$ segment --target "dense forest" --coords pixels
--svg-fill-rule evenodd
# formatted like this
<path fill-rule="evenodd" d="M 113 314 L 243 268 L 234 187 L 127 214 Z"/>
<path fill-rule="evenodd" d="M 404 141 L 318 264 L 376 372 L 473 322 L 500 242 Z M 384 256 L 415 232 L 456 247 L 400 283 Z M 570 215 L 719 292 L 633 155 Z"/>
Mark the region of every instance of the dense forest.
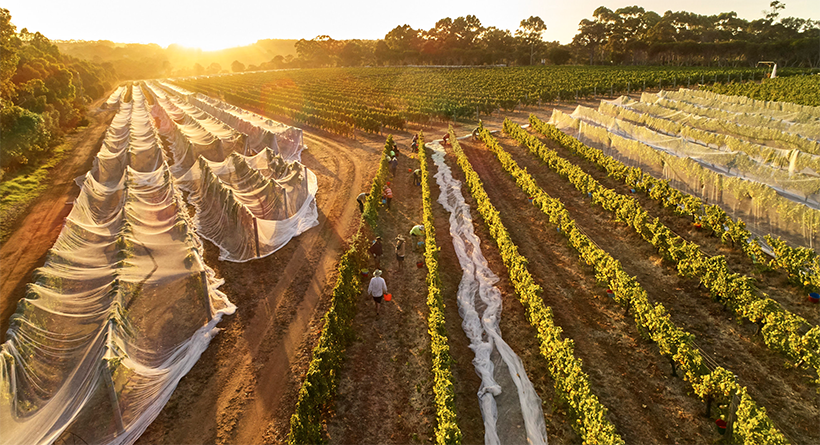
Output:
<path fill-rule="evenodd" d="M 18 31 L 11 21 L 11 15 L 8 10 L 0 8 L 0 50 L 2 54 L 0 65 L 0 139 L 2 143 L 2 155 L 0 159 L 0 180 L 7 173 L 48 156 L 52 147 L 59 142 L 65 133 L 87 122 L 85 117 L 86 107 L 90 102 L 103 96 L 113 85 L 117 77 L 112 66 L 79 59 L 62 54 L 54 44 L 39 32 L 31 33 L 24 29 Z"/>

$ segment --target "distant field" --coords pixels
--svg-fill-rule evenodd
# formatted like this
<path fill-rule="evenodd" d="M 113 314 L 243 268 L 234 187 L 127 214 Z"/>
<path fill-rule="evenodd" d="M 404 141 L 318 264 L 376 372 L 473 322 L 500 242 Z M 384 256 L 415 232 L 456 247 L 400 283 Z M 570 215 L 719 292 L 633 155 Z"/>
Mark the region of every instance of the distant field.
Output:
<path fill-rule="evenodd" d="M 754 99 L 760 100 L 792 102 L 798 104 L 812 106 L 820 106 L 820 75 L 816 74 L 808 76 L 788 77 L 780 77 L 768 80 L 759 84 L 753 83 L 712 85 L 705 88 L 708 90 L 720 94 L 747 96 Z"/>
<path fill-rule="evenodd" d="M 298 122 L 326 129 L 341 134 L 349 134 L 355 129 L 376 132 L 382 127 L 401 129 L 409 122 L 426 125 L 435 120 L 474 119 L 499 110 L 511 110 L 521 105 L 533 105 L 552 101 L 617 95 L 650 89 L 673 89 L 704 84 L 759 81 L 766 75 L 763 68 L 575 67 L 411 68 L 389 68 L 343 68 L 265 72 L 177 79 L 178 84 L 192 91 L 223 97 L 230 102 L 270 115 L 288 117 Z M 780 70 L 784 76 L 798 71 Z"/>

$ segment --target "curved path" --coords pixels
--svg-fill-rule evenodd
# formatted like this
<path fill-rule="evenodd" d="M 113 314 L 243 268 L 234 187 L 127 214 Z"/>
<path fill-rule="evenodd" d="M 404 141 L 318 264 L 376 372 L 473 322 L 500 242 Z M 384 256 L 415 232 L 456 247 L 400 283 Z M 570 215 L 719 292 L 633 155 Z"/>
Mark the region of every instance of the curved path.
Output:
<path fill-rule="evenodd" d="M 65 219 L 71 210 L 73 201 L 79 195 L 79 189 L 74 182 L 75 178 L 85 174 L 90 168 L 94 156 L 98 151 L 116 109 L 104 110 L 97 108 L 108 96 L 95 102 L 89 115 L 92 124 L 67 138 L 67 144 L 74 145 L 59 165 L 51 170 L 50 175 L 51 184 L 46 190 L 33 204 L 24 218 L 17 224 L 17 228 L 0 248 L 0 343 L 5 341 L 9 318 L 15 311 L 19 300 L 25 296 L 26 286 L 31 280 L 33 271 L 45 263 L 45 256 L 56 240 L 61 230 Z"/>

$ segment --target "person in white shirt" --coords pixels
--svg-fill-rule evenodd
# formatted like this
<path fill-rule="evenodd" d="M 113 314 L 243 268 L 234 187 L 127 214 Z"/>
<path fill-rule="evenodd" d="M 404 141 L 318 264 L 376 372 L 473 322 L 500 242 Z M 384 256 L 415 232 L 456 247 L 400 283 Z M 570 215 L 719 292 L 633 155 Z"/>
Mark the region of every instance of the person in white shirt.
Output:
<path fill-rule="evenodd" d="M 387 291 L 385 280 L 382 277 L 381 279 L 382 271 L 378 269 L 373 272 L 373 277 L 370 281 L 368 288 L 368 292 L 373 298 L 375 305 L 376 315 L 378 315 L 380 306 L 384 295 Z"/>

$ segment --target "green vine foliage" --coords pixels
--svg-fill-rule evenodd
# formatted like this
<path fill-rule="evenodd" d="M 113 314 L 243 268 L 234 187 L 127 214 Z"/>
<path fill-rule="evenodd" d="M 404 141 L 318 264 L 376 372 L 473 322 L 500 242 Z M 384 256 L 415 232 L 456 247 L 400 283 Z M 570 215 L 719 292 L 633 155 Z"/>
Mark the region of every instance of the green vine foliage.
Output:
<path fill-rule="evenodd" d="M 330 307 L 323 318 L 323 329 L 317 345 L 312 352 L 311 361 L 299 392 L 295 412 L 291 417 L 288 444 L 316 444 L 325 442 L 322 432 L 323 419 L 322 415 L 335 397 L 337 386 L 337 377 L 343 361 L 346 348 L 353 337 L 352 321 L 356 311 L 356 304 L 360 291 L 360 270 L 367 262 L 367 242 L 366 231 L 370 229 L 376 232 L 378 219 L 377 208 L 381 195 L 381 189 L 386 181 L 388 165 L 387 157 L 392 147 L 392 136 L 387 138 L 380 162 L 380 166 L 374 179 L 357 232 L 352 238 L 348 250 L 343 254 L 338 269 L 339 274 L 332 294 Z"/>
<path fill-rule="evenodd" d="M 428 288 L 427 304 L 429 309 L 428 322 L 428 331 L 431 337 L 432 367 L 437 418 L 437 425 L 435 433 L 437 444 L 460 444 L 462 439 L 462 434 L 457 422 L 454 401 L 453 375 L 451 370 L 452 358 L 450 354 L 444 314 L 445 305 L 442 294 L 442 287 L 439 273 L 438 256 L 439 249 L 436 243 L 431 194 L 429 183 L 430 173 L 425 149 L 423 132 L 419 132 L 418 156 L 420 161 L 423 211 L 423 223 L 425 227 L 425 262 L 428 272 L 426 281 Z"/>
<path fill-rule="evenodd" d="M 513 123 L 505 123 L 505 130 L 552 169 L 569 180 L 581 192 L 591 194 L 592 202 L 617 215 L 618 219 L 627 223 L 646 240 L 655 246 L 664 257 L 675 264 L 681 276 L 698 279 L 710 292 L 713 299 L 720 302 L 739 317 L 763 325 L 761 331 L 764 341 L 769 348 L 783 353 L 796 363 L 805 363 L 816 372 L 820 372 L 820 327 L 811 325 L 804 319 L 784 309 L 780 304 L 768 297 L 759 295 L 753 284 L 753 278 L 731 272 L 723 256 L 709 257 L 701 252 L 699 246 L 676 235 L 656 218 L 652 220 L 634 199 L 605 188 L 581 169 L 542 144 L 538 139 Z M 530 119 L 535 130 L 581 156 L 601 166 L 614 164 L 601 151 L 587 146 L 531 115 Z M 633 169 L 631 177 L 641 177 L 641 184 L 655 184 L 649 195 L 681 196 L 678 202 L 693 202 L 662 181 L 658 181 L 646 175 L 638 176 Z M 713 206 L 707 208 L 703 221 L 708 225 L 716 225 L 725 220 L 725 212 Z M 746 227 L 739 221 L 723 233 L 730 238 L 744 232 Z M 746 246 L 759 248 L 756 242 L 748 242 Z M 781 260 L 787 257 L 781 252 Z M 611 172 L 617 171 L 615 165 Z M 617 177 L 618 173 L 609 173 Z M 691 204 L 692 209 L 698 204 Z"/>
<path fill-rule="evenodd" d="M 511 174 L 520 188 L 529 196 L 533 197 L 533 204 L 547 216 L 551 224 L 557 225 L 570 244 L 578 253 L 581 260 L 592 267 L 599 282 L 606 283 L 612 291 L 616 302 L 630 309 L 639 332 L 657 344 L 661 354 L 669 356 L 683 372 L 696 394 L 703 399 L 710 397 L 725 401 L 733 392 L 745 394 L 745 388 L 738 385 L 733 375 L 720 366 L 710 372 L 698 350 L 693 345 L 694 336 L 675 326 L 663 305 L 650 303 L 646 292 L 634 277 L 628 275 L 618 262 L 580 231 L 561 201 L 550 197 L 525 170 L 520 168 L 508 153 L 502 149 L 486 129 L 482 129 L 479 136 L 487 147 L 491 149 L 507 172 Z M 766 443 L 787 443 L 785 437 L 775 428 L 763 409 L 747 396 L 741 400 L 744 412 L 748 413 L 748 418 L 738 418 L 738 425 L 743 427 L 734 429 L 735 438 L 738 442 L 747 444 Z M 595 187 L 596 181 L 575 170 L 571 175 L 565 172 L 561 175 L 571 177 L 577 185 L 584 184 L 591 188 L 595 202 L 616 199 L 619 195 L 611 191 L 600 190 Z M 505 131 L 524 145 L 529 144 L 548 150 L 519 126 L 507 120 L 504 126 Z M 627 210 L 617 214 L 626 221 L 643 220 L 634 214 L 642 211 L 636 204 L 626 206 Z M 740 425 L 752 418 L 754 423 Z"/>
<path fill-rule="evenodd" d="M 778 237 L 764 236 L 765 241 L 772 247 L 775 258 L 767 263 L 764 259 L 766 255 L 763 251 L 757 238 L 753 236 L 741 219 L 733 219 L 717 205 L 705 205 L 701 199 L 680 191 L 669 186 L 668 181 L 655 178 L 636 167 L 630 167 L 594 148 L 589 147 L 572 137 L 531 115 L 530 122 L 533 129 L 576 154 L 604 169 L 610 177 L 623 182 L 634 189 L 648 194 L 651 198 L 660 202 L 663 206 L 674 209 L 677 214 L 690 217 L 724 242 L 729 242 L 738 247 L 754 262 L 763 269 L 778 268 L 786 272 L 791 282 L 801 287 L 808 292 L 820 291 L 820 258 L 812 254 L 812 250 L 804 247 L 791 247 Z M 776 205 L 783 216 L 795 214 L 800 204 L 790 202 L 786 204 L 778 200 Z M 777 195 L 771 190 L 754 190 L 762 199 L 766 192 Z M 703 171 L 717 181 L 722 181 L 719 174 Z M 646 154 L 650 154 L 655 150 L 645 146 Z M 734 185 L 744 185 L 751 184 L 746 180 Z M 666 160 L 678 162 L 677 158 L 671 157 Z M 687 160 L 679 167 L 685 170 Z M 655 161 L 659 163 L 666 162 L 660 158 Z M 753 185 L 748 185 L 751 192 Z"/>
<path fill-rule="evenodd" d="M 527 268 L 527 260 L 518 250 L 501 220 L 499 213 L 489 200 L 478 175 L 472 168 L 466 156 L 461 149 L 451 128 L 450 139 L 459 165 L 463 171 L 472 196 L 476 200 L 478 209 L 497 245 L 519 299 L 526 310 L 527 318 L 536 330 L 540 351 L 546 360 L 558 394 L 569 406 L 571 415 L 577 420 L 572 426 L 586 444 L 621 444 L 625 443 L 607 417 L 608 411 L 591 391 L 589 378 L 582 368 L 582 361 L 574 356 L 574 344 L 571 340 L 561 338 L 562 329 L 555 325 L 551 309 L 545 306 L 540 296 L 542 290 L 535 282 Z"/>

